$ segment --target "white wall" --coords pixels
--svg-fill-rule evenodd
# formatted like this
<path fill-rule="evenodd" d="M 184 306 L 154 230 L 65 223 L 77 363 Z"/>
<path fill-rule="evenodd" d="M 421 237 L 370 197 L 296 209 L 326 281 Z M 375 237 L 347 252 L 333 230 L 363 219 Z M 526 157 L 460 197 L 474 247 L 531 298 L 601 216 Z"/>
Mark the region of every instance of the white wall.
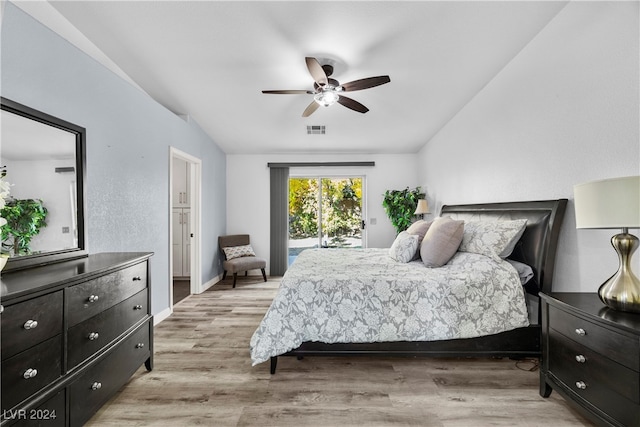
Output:
<path fill-rule="evenodd" d="M 228 234 L 247 233 L 251 235 L 252 245 L 259 256 L 269 259 L 270 224 L 269 209 L 270 204 L 269 193 L 269 170 L 267 163 L 351 161 L 375 161 L 375 167 L 333 168 L 307 168 L 310 174 L 324 173 L 328 175 L 362 175 L 366 177 L 366 220 L 368 225 L 366 229 L 368 247 L 389 247 L 395 237 L 395 231 L 382 206 L 383 193 L 388 189 L 403 189 L 407 186 L 413 188 L 419 184 L 416 155 L 231 155 L 227 155 L 227 230 Z M 300 172 L 298 167 L 291 175 Z M 375 219 L 376 225 L 371 224 L 371 219 Z"/>
<path fill-rule="evenodd" d="M 458 114 L 420 151 L 420 183 L 427 183 L 432 200 L 439 208 L 441 204 L 565 198 L 570 199 L 559 244 L 554 285 L 554 291 L 577 291 L 592 292 L 617 269 L 617 258 L 608 241 L 615 230 L 575 230 L 573 184 L 611 177 L 640 174 L 639 101 L 639 2 L 571 2 Z M 636 254 L 633 268 L 639 274 L 640 256 Z"/>

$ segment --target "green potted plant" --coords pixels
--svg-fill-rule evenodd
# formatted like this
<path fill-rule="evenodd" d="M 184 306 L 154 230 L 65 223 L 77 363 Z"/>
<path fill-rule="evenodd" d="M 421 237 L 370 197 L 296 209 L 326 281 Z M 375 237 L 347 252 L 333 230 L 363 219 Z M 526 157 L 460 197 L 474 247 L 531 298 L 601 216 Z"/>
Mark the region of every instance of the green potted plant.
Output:
<path fill-rule="evenodd" d="M 11 251 L 15 255 L 27 255 L 31 253 L 30 245 L 32 238 L 39 234 L 42 227 L 46 227 L 46 218 L 48 212 L 41 199 L 9 199 L 4 201 L 5 205 L 0 212 L 1 217 L 7 222 L 1 227 L 2 249 Z"/>
<path fill-rule="evenodd" d="M 405 230 L 411 225 L 415 210 L 419 199 L 424 199 L 425 195 L 418 186 L 411 191 L 408 187 L 403 190 L 389 190 L 385 191 L 382 204 L 388 216 L 396 230 L 399 233 Z"/>
<path fill-rule="evenodd" d="M 6 201 L 9 197 L 10 193 L 10 183 L 5 180 L 6 172 L 6 168 L 2 167 L 0 170 L 0 214 L 4 208 Z M 4 269 L 5 266 L 10 256 L 8 251 L 2 250 L 0 252 L 0 270 Z M 8 221 L 2 216 L 0 216 L 0 227 L 4 226 Z"/>

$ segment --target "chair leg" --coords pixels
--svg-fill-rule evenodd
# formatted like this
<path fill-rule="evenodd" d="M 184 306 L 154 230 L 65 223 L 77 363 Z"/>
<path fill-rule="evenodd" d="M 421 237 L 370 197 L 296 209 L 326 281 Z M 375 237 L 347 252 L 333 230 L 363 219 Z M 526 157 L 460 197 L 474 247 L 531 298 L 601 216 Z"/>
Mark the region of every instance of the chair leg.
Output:
<path fill-rule="evenodd" d="M 225 269 L 223 272 L 223 276 L 222 280 L 224 280 L 226 278 L 227 272 Z"/>
<path fill-rule="evenodd" d="M 248 271 L 249 270 L 245 271 L 245 278 L 248 274 Z"/>
<path fill-rule="evenodd" d="M 262 275 L 263 277 L 265 282 L 267 282 L 267 276 L 266 278 L 265 268 L 263 268 L 261 269 Z"/>
<path fill-rule="evenodd" d="M 234 273 L 233 276 L 233 288 L 235 288 L 236 287 L 237 273 Z"/>

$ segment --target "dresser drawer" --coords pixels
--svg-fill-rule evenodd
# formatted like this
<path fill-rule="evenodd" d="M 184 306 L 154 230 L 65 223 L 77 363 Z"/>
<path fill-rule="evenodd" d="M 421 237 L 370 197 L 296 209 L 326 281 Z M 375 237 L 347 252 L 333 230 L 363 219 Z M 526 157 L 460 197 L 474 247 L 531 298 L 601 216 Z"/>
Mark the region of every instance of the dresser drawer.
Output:
<path fill-rule="evenodd" d="M 640 359 L 638 355 L 640 352 L 640 341 L 637 337 L 633 338 L 616 332 L 612 330 L 582 319 L 559 309 L 553 306 L 549 306 L 549 325 L 565 336 L 631 369 L 636 372 L 640 371 Z"/>
<path fill-rule="evenodd" d="M 15 425 L 21 427 L 62 427 L 66 426 L 66 408 L 65 391 L 61 390 L 36 408 L 28 409 L 19 408 L 12 410 L 3 411 L 3 426 Z"/>
<path fill-rule="evenodd" d="M 60 377 L 62 373 L 61 365 L 62 345 L 62 339 L 60 334 L 2 362 L 1 382 L 2 388 L 2 409 L 6 411 Z"/>
<path fill-rule="evenodd" d="M 138 322 L 146 317 L 148 312 L 147 299 L 147 290 L 145 289 L 135 295 L 103 312 L 71 328 L 68 334 L 68 370 L 71 370 L 87 358 L 106 346 Z"/>
<path fill-rule="evenodd" d="M 53 293 L 5 307 L 1 317 L 2 361 L 19 353 L 54 336 L 62 333 L 63 303 L 63 291 Z"/>
<path fill-rule="evenodd" d="M 147 287 L 147 263 L 144 262 L 84 283 L 73 286 L 67 289 L 68 323 L 69 328 L 121 302 Z"/>
<path fill-rule="evenodd" d="M 146 359 L 150 358 L 150 327 L 148 322 L 142 325 L 131 335 L 127 338 L 102 360 L 80 375 L 78 379 L 69 386 L 69 400 L 70 426 L 79 426 L 83 424 L 118 390 L 124 385 Z"/>
<path fill-rule="evenodd" d="M 553 329 L 549 329 L 549 370 L 571 388 L 575 388 L 577 393 L 581 390 L 575 387 L 577 382 L 584 382 L 587 387 L 597 384 L 603 391 L 609 390 L 626 397 L 636 404 L 640 403 L 640 373 L 634 371 L 609 359 L 574 341 L 567 339 Z"/>

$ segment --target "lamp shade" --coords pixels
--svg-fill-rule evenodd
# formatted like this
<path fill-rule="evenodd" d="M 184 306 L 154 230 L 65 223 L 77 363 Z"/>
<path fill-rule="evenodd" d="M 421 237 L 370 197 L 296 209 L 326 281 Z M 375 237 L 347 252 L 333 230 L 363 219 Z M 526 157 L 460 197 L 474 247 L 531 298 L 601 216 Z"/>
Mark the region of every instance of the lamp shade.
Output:
<path fill-rule="evenodd" d="M 576 224 L 576 228 L 640 228 L 640 176 L 632 176 L 595 181 L 574 186 L 574 193 Z"/>
<path fill-rule="evenodd" d="M 418 202 L 416 209 L 414 213 L 415 215 L 424 214 L 430 213 L 429 210 L 428 204 L 426 199 L 419 199 Z"/>

